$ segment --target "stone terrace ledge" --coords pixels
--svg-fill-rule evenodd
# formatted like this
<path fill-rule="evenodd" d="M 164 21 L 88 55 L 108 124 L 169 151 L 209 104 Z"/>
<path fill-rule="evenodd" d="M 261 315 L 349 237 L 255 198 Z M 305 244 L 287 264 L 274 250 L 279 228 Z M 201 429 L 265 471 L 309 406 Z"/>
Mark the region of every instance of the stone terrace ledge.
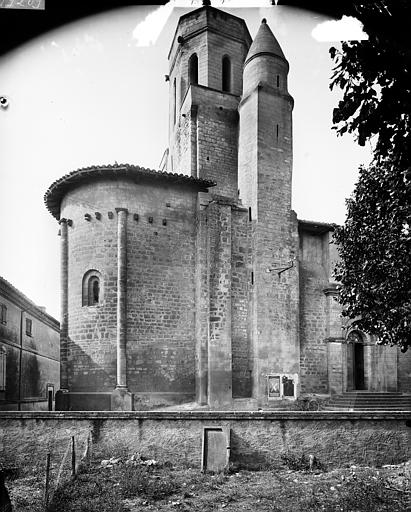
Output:
<path fill-rule="evenodd" d="M 176 420 L 180 421 L 203 420 L 228 420 L 232 421 L 241 420 L 265 420 L 269 421 L 294 420 L 311 420 L 315 421 L 324 420 L 346 420 L 350 421 L 365 420 L 411 420 L 411 411 L 363 411 L 314 411 L 194 411 L 129 411 L 125 412 L 89 411 L 61 411 L 57 412 L 39 411 L 0 411 L 0 420 L 59 420 Z"/>

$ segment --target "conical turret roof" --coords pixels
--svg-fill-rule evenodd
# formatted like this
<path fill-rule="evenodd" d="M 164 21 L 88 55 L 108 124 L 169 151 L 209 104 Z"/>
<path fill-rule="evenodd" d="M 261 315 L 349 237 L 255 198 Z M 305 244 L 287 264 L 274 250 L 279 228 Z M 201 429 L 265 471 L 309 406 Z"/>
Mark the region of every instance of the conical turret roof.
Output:
<path fill-rule="evenodd" d="M 273 34 L 271 30 L 267 24 L 265 17 L 262 22 L 254 40 L 250 48 L 246 58 L 245 65 L 250 60 L 260 54 L 270 54 L 281 58 L 286 60 L 282 50 L 277 40 Z"/>

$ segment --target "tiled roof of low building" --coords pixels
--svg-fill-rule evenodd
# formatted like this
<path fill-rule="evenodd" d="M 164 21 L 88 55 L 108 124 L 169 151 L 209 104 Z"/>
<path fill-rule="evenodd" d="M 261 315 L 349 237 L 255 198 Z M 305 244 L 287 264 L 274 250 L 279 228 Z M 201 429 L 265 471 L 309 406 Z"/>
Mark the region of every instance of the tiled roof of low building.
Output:
<path fill-rule="evenodd" d="M 305 230 L 303 231 L 308 231 L 320 233 L 324 233 L 330 231 L 334 231 L 337 224 L 333 223 L 320 222 L 302 219 L 298 219 L 298 224 L 299 228 Z"/>
<path fill-rule="evenodd" d="M 141 181 L 154 180 L 169 181 L 175 183 L 179 183 L 191 186 L 201 191 L 207 191 L 208 188 L 216 185 L 215 181 L 201 179 L 181 174 L 158 171 L 134 165 L 126 164 L 112 164 L 114 165 L 94 166 L 78 169 L 67 174 L 57 180 L 49 187 L 44 196 L 44 201 L 48 210 L 58 221 L 60 218 L 60 203 L 65 194 L 71 189 L 79 184 L 91 179 L 108 178 L 130 178 L 137 182 Z"/>

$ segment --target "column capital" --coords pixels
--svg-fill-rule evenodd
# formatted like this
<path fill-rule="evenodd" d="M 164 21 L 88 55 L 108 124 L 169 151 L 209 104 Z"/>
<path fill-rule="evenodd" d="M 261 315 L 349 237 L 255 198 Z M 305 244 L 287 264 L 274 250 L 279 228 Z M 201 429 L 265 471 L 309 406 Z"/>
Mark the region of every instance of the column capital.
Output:
<path fill-rule="evenodd" d="M 127 214 L 128 214 L 128 210 L 127 208 L 119 207 L 120 208 L 115 208 L 115 210 L 117 213 L 124 212 Z"/>

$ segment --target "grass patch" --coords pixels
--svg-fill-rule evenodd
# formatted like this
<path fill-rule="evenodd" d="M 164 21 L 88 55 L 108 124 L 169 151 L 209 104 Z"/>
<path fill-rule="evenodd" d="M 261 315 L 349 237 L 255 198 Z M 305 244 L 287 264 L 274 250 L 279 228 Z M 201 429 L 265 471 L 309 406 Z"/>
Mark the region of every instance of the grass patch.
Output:
<path fill-rule="evenodd" d="M 170 464 L 153 463 L 137 456 L 133 458 L 113 456 L 112 461 L 94 458 L 75 478 L 57 491 L 49 507 L 49 512 L 134 512 L 143 510 L 206 512 L 221 510 L 233 512 L 249 511 L 264 512 L 287 512 L 291 510 L 309 512 L 325 511 L 330 512 L 406 512 L 410 498 L 410 463 L 384 468 L 344 468 L 327 472 L 323 470 L 310 468 L 310 460 L 299 455 L 287 453 L 283 461 L 286 467 L 251 471 L 231 465 L 228 472 L 217 474 L 203 474 L 198 468 L 174 467 Z M 19 512 L 35 512 L 43 510 L 36 505 L 20 503 L 15 509 Z M 17 484 L 18 479 L 9 483 Z"/>

